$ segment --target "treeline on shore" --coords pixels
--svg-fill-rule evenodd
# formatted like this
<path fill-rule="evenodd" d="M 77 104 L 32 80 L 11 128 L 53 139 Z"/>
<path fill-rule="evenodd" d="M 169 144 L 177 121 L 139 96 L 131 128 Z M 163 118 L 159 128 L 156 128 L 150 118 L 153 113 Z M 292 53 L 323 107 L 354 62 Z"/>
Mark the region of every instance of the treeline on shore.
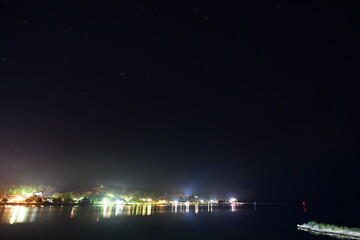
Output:
<path fill-rule="evenodd" d="M 76 203 L 82 199 L 86 198 L 95 203 L 104 201 L 105 198 L 131 203 L 131 202 L 158 201 L 167 201 L 184 197 L 184 194 L 180 193 L 170 193 L 140 188 L 132 188 L 124 186 L 116 186 L 108 185 L 106 186 L 100 185 L 36 185 L 12 184 L 4 184 L 0 186 L 0 202 L 11 202 L 11 199 L 22 199 L 17 202 L 28 203 L 45 203 L 50 202 L 55 204 L 58 203 Z"/>

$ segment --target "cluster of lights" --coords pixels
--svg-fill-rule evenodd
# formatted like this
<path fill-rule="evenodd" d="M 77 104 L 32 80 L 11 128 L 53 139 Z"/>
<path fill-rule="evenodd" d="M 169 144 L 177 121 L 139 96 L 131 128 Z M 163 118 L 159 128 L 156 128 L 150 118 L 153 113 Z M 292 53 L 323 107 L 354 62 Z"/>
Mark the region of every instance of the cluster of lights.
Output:
<path fill-rule="evenodd" d="M 202 199 L 198 202 L 202 204 L 206 203 L 210 204 L 208 203 L 213 204 L 218 202 L 218 201 L 213 199 L 207 200 L 202 200 Z M 239 201 L 235 198 L 230 198 L 227 202 L 232 204 L 237 202 Z M 170 202 L 174 205 L 180 204 L 179 203 L 179 202 L 175 200 L 176 201 Z M 188 201 L 186 202 L 180 202 L 183 203 L 186 205 L 186 204 L 190 204 L 190 202 Z"/>
<path fill-rule="evenodd" d="M 41 192 L 31 193 L 26 193 L 24 192 L 20 195 L 14 195 L 10 197 L 9 196 L 8 202 L 13 203 L 19 203 L 23 202 L 28 198 L 32 196 L 41 196 L 42 194 Z M 112 194 L 107 194 L 107 197 L 103 198 L 101 202 L 102 205 L 109 205 L 113 204 L 117 205 L 121 205 L 126 203 L 124 200 L 117 198 Z M 155 203 L 160 204 L 164 204 L 169 203 L 169 201 L 165 200 L 161 200 L 154 202 L 153 199 L 149 198 L 143 198 L 139 200 L 148 204 Z M 217 203 L 217 200 L 212 199 L 208 200 L 198 199 L 198 203 L 204 204 L 205 203 L 210 204 Z M 189 201 L 185 202 L 179 202 L 175 200 L 170 202 L 171 203 L 174 205 L 183 204 L 187 205 L 191 204 Z M 231 204 L 235 204 L 238 200 L 235 198 L 230 198 L 227 202 Z M 199 197 L 195 195 L 194 194 L 195 198 L 199 198 Z"/>
<path fill-rule="evenodd" d="M 110 202 L 108 198 L 104 198 L 101 203 L 103 204 L 101 205 L 108 205 L 112 204 L 111 200 Z M 123 204 L 126 202 L 122 201 L 124 200 L 116 199 L 114 203 L 115 204 Z"/>
<path fill-rule="evenodd" d="M 11 203 L 17 203 L 25 201 L 26 197 L 24 196 L 19 195 L 15 195 L 13 196 L 10 198 L 9 198 L 8 202 Z"/>
<path fill-rule="evenodd" d="M 141 198 L 140 201 L 145 201 L 150 202 L 154 201 L 150 198 L 145 199 L 147 198 L 145 198 Z"/>
<path fill-rule="evenodd" d="M 233 203 L 237 201 L 237 199 L 236 198 L 232 198 L 228 201 L 231 203 Z"/>

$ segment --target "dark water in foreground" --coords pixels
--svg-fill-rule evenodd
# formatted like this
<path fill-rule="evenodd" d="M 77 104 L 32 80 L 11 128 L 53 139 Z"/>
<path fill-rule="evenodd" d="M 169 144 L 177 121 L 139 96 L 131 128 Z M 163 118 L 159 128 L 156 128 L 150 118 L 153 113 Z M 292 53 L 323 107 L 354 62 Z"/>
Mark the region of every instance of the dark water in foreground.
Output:
<path fill-rule="evenodd" d="M 300 204 L 290 204 L 286 205 L 258 205 L 256 209 L 252 206 L 225 207 L 209 206 L 180 206 L 176 208 L 169 206 L 101 206 L 84 207 L 78 206 L 70 207 L 48 207 L 0 206 L 0 239 L 86 239 L 90 240 L 95 239 L 198 239 L 291 239 L 295 240 L 300 239 L 334 239 L 326 236 L 315 236 L 305 232 L 297 230 L 296 224 L 314 220 L 333 224 L 346 225 L 351 227 L 360 226 L 359 209 L 357 204 L 347 205 L 341 204 L 308 204 L 306 213 Z"/>

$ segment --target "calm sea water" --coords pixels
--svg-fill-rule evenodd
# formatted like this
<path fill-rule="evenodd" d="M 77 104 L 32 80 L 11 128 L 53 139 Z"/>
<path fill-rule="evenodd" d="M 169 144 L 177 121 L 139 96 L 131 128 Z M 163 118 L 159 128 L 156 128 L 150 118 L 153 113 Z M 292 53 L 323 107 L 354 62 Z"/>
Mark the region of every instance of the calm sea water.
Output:
<path fill-rule="evenodd" d="M 274 205 L 258 205 L 256 209 L 252 206 L 225 207 L 211 206 L 153 206 L 98 206 L 84 207 L 80 206 L 68 207 L 42 207 L 4 206 L 0 207 L 0 239 L 99 239 L 241 239 L 308 239 L 334 239 L 324 236 L 315 236 L 305 232 L 297 230 L 296 224 L 313 220 L 335 224 L 351 226 L 360 226 L 359 205 L 331 204 L 307 204 L 306 213 L 300 204 Z"/>

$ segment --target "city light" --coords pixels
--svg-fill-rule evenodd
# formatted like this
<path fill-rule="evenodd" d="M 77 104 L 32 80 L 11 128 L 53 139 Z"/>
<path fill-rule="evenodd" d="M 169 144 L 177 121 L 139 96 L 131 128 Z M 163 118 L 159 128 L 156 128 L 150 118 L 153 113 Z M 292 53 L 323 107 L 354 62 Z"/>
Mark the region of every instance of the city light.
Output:
<path fill-rule="evenodd" d="M 15 195 L 11 196 L 8 200 L 9 203 L 19 203 L 25 201 L 26 197 L 19 195 Z"/>
<path fill-rule="evenodd" d="M 236 198 L 232 198 L 228 201 L 231 203 L 233 203 L 237 201 L 237 199 Z"/>
<path fill-rule="evenodd" d="M 104 205 L 108 205 L 109 204 L 109 200 L 106 198 L 105 197 L 102 201 L 103 206 Z"/>
<path fill-rule="evenodd" d="M 25 192 L 21 193 L 26 197 L 27 197 L 27 198 L 32 196 L 34 194 L 30 193 L 26 193 Z"/>

